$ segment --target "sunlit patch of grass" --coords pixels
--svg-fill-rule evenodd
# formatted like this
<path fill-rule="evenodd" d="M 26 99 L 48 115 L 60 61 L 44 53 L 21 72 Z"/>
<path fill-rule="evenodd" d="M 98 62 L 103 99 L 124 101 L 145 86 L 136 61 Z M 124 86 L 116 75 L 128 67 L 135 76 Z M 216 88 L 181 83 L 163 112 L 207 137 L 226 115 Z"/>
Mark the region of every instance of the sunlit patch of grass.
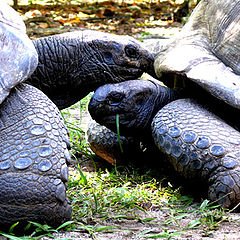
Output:
<path fill-rule="evenodd" d="M 169 239 L 196 229 L 201 229 L 205 235 L 210 235 L 211 231 L 217 229 L 221 222 L 229 220 L 227 212 L 215 205 L 212 205 L 208 200 L 204 200 L 201 204 L 192 206 L 194 199 L 190 196 L 182 196 L 179 189 L 174 189 L 169 186 L 163 186 L 161 182 L 148 175 L 142 175 L 133 169 L 124 168 L 117 170 L 117 169 L 94 172 L 83 172 L 79 168 L 79 172 L 70 178 L 68 194 L 72 202 L 73 208 L 73 218 L 75 222 L 80 222 L 86 226 L 99 226 L 112 224 L 121 228 L 121 222 L 126 221 L 136 221 L 150 228 L 135 236 L 150 238 L 164 238 Z M 164 211 L 165 216 L 160 222 L 156 217 L 148 216 L 148 211 Z M 195 218 L 188 218 L 193 215 Z M 186 219 L 186 221 L 181 220 Z"/>
<path fill-rule="evenodd" d="M 40 224 L 36 222 L 29 222 L 29 224 L 24 228 L 22 232 L 27 232 L 30 228 L 34 228 L 34 229 L 31 234 L 22 236 L 16 236 L 14 232 L 16 226 L 17 227 L 19 223 L 19 222 L 16 223 L 11 226 L 8 232 L 9 233 L 5 233 L 0 231 L 0 236 L 3 236 L 11 240 L 34 240 L 39 239 L 43 237 L 46 237 L 54 239 L 55 238 L 53 234 L 55 233 L 59 233 L 61 230 L 65 230 L 66 231 L 72 229 L 73 225 L 73 221 L 68 221 L 55 228 L 54 228 L 46 224 Z"/>
<path fill-rule="evenodd" d="M 74 217 L 78 220 L 82 220 L 87 217 L 86 223 L 89 219 L 97 221 L 107 220 L 119 218 L 132 218 L 137 219 L 137 217 L 130 214 L 133 209 L 139 209 L 142 211 L 146 211 L 142 206 L 148 203 L 153 204 L 160 204 L 159 199 L 162 198 L 164 203 L 166 198 L 170 197 L 172 193 L 164 191 L 160 188 L 154 179 L 147 181 L 148 176 L 137 176 L 136 173 L 124 172 L 120 173 L 115 171 L 110 172 L 106 170 L 101 172 L 87 173 L 79 172 L 79 174 L 70 179 L 69 186 L 75 186 L 71 188 L 69 195 L 75 207 L 74 211 Z"/>

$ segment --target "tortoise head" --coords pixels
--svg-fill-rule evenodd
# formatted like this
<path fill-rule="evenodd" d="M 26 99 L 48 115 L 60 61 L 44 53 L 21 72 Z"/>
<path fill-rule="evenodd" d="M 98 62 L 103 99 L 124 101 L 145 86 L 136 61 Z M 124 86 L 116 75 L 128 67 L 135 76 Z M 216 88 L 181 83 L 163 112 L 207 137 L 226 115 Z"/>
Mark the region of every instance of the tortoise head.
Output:
<path fill-rule="evenodd" d="M 28 80 L 29 83 L 40 89 L 61 109 L 68 107 L 75 103 L 92 91 L 95 91 L 99 86 L 110 83 L 116 83 L 132 79 L 136 79 L 141 76 L 144 71 L 154 76 L 154 58 L 151 52 L 144 48 L 140 42 L 131 37 L 127 36 L 115 35 L 99 31 L 89 30 L 71 32 L 40 38 L 33 42 L 38 52 L 40 63 L 32 76 Z"/>
<path fill-rule="evenodd" d="M 0 103 L 2 103 L 9 93 L 11 89 L 19 83 L 25 80 L 35 69 L 38 63 L 36 51 L 32 43 L 26 34 L 26 29 L 24 24 L 22 20 L 18 14 L 9 6 L 3 2 L 0 7 Z"/>
<path fill-rule="evenodd" d="M 126 136 L 130 135 L 133 136 L 145 136 L 147 131 L 149 136 L 151 121 L 158 110 L 164 105 L 171 100 L 170 94 L 171 90 L 167 89 L 156 82 L 148 80 L 131 80 L 115 84 L 109 84 L 102 86 L 96 90 L 92 97 L 88 108 L 92 118 L 102 125 L 104 125 L 108 128 L 116 132 L 116 116 L 119 115 L 120 133 Z"/>
<path fill-rule="evenodd" d="M 103 82 L 106 84 L 111 83 L 115 83 L 124 81 L 129 80 L 136 79 L 141 76 L 144 71 L 155 77 L 154 63 L 154 59 L 153 54 L 149 51 L 137 40 L 129 36 L 123 35 L 115 35 L 107 33 L 96 31 L 87 30 L 83 32 L 84 43 L 87 43 L 87 47 L 92 58 L 89 58 L 90 61 L 88 61 L 92 74 L 97 68 L 96 74 L 100 77 L 101 81 L 101 86 Z M 94 65 L 90 63 L 94 63 Z M 102 74 L 103 78 L 101 78 Z"/>

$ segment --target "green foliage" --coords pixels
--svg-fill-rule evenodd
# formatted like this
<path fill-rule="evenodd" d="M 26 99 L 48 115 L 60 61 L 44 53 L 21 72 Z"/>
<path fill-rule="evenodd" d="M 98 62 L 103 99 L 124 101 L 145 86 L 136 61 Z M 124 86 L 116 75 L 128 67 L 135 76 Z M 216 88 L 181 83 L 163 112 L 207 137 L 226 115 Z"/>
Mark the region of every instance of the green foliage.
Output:
<path fill-rule="evenodd" d="M 116 115 L 116 120 L 117 134 L 119 144 L 120 150 L 123 154 L 123 150 L 120 138 L 120 134 L 119 119 L 119 114 Z"/>
<path fill-rule="evenodd" d="M 40 224 L 35 222 L 31 222 L 31 220 L 28 225 L 25 227 L 24 232 L 26 232 L 28 231 L 30 227 L 34 227 L 33 233 L 27 236 L 16 236 L 14 232 L 14 228 L 19 224 L 18 222 L 12 225 L 10 228 L 8 233 L 0 232 L 0 236 L 1 235 L 11 240 L 34 240 L 39 239 L 44 236 L 55 239 L 53 233 L 57 233 L 61 230 L 69 230 L 73 228 L 73 221 L 68 221 L 64 223 L 55 229 L 45 224 Z"/>
<path fill-rule="evenodd" d="M 86 113 L 87 109 L 87 105 L 91 97 L 92 93 L 90 93 L 90 94 L 74 105 L 69 108 L 65 109 L 61 112 L 64 119 L 69 132 L 70 142 L 71 142 L 72 156 L 76 159 L 79 154 L 84 155 L 90 158 L 93 156 L 89 150 L 89 149 L 86 138 L 86 134 L 84 130 L 81 127 L 82 122 L 83 118 L 83 114 Z M 73 109 L 76 113 L 77 117 L 73 117 L 72 113 Z"/>

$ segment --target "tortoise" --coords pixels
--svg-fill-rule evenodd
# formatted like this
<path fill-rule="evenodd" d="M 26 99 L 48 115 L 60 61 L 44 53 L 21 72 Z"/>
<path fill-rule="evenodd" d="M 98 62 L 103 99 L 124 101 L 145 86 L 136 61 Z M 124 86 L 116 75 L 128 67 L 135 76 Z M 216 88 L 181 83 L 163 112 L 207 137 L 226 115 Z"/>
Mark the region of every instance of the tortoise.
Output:
<path fill-rule="evenodd" d="M 26 82 L 36 87 L 46 94 L 60 109 L 68 107 L 75 103 L 102 85 L 113 82 L 118 82 L 138 78 L 145 72 L 155 76 L 153 64 L 154 60 L 153 55 L 138 41 L 131 37 L 122 35 L 115 35 L 103 32 L 91 30 L 82 30 L 45 37 L 43 37 L 33 41 L 39 57 L 39 64 L 34 72 Z"/>
<path fill-rule="evenodd" d="M 58 109 L 43 93 L 34 87 L 23 83 L 32 73 L 37 66 L 38 62 L 37 54 L 33 44 L 26 34 L 26 30 L 23 22 L 16 12 L 5 3 L 3 1 L 0 8 L 0 102 L 0 127 L 1 131 L 0 138 L 0 220 L 1 229 L 5 229 L 10 225 L 16 222 L 33 221 L 46 222 L 54 226 L 70 219 L 72 212 L 70 204 L 66 196 L 66 183 L 68 179 L 68 164 L 70 157 L 68 150 L 70 148 L 68 135 L 64 122 Z"/>
<path fill-rule="evenodd" d="M 32 41 L 27 36 L 24 24 L 19 15 L 9 6 L 5 3 L 1 3 L 0 12 L 0 121 L 1 132 L 0 137 L 0 220 L 1 230 L 17 222 L 34 221 L 56 226 L 70 219 L 72 214 L 71 205 L 66 196 L 66 184 L 68 180 L 68 165 L 70 161 L 70 143 L 67 129 L 59 110 L 74 103 L 101 84 L 98 75 L 103 78 L 102 83 L 122 81 L 140 76 L 145 69 L 153 71 L 153 57 L 151 53 L 142 47 L 130 37 L 118 37 L 110 34 L 93 31 L 80 31 L 47 37 Z M 48 98 L 43 92 L 49 95 Z"/>
<path fill-rule="evenodd" d="M 147 139 L 146 134 L 150 135 L 159 149 L 165 154 L 175 170 L 186 179 L 199 182 L 208 188 L 208 196 L 212 201 L 216 201 L 224 207 L 228 208 L 238 206 L 240 199 L 240 125 L 238 118 L 240 105 L 239 52 L 240 28 L 239 19 L 240 5 L 239 1 L 222 0 L 218 1 L 202 0 L 195 9 L 180 34 L 163 46 L 157 44 L 161 50 L 157 55 L 154 65 L 157 76 L 166 86 L 175 88 L 174 98 L 178 99 L 168 102 L 169 98 L 158 89 L 158 98 L 154 95 L 152 80 L 147 83 L 139 82 L 127 82 L 100 87 L 94 94 L 88 108 L 94 120 L 115 131 L 115 114 L 120 115 L 120 134 L 136 135 Z M 165 88 L 160 84 L 157 89 Z M 156 107 L 159 111 L 155 114 Z"/>

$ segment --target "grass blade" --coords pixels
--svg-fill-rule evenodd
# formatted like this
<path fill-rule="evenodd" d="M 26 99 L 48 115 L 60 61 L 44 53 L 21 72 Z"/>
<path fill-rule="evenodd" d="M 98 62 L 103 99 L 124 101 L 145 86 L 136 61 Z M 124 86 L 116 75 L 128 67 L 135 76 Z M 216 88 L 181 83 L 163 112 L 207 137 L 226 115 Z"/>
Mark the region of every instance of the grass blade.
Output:
<path fill-rule="evenodd" d="M 117 132 L 117 136 L 118 140 L 121 153 L 123 153 L 123 150 L 120 137 L 120 133 L 119 118 L 119 114 L 117 114 L 116 117 L 116 122 Z"/>

